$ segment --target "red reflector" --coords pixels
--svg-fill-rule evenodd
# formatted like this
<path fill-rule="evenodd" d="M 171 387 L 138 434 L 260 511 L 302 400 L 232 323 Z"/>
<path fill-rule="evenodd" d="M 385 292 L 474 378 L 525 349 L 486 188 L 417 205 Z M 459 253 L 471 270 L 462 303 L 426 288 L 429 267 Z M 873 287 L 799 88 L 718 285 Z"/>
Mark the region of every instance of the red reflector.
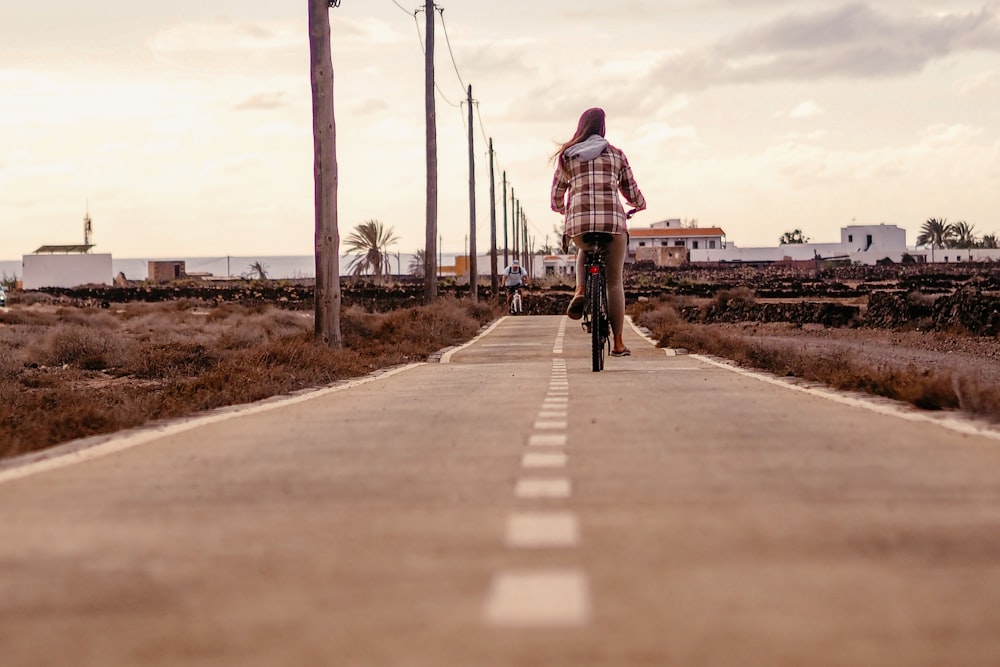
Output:
<path fill-rule="evenodd" d="M 591 266 L 593 267 L 590 267 L 590 273 L 595 275 L 599 273 L 599 267 L 595 266 Z"/>

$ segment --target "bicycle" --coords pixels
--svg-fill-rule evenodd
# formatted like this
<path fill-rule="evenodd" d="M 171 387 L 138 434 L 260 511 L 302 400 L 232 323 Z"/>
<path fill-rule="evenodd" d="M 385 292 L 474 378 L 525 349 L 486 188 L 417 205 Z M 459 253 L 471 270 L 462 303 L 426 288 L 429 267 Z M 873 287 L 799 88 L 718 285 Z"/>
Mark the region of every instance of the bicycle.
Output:
<path fill-rule="evenodd" d="M 598 372 L 604 369 L 605 350 L 610 351 L 610 338 L 611 330 L 608 309 L 608 299 L 606 273 L 607 259 L 607 246 L 612 240 L 612 234 L 594 232 L 583 234 L 582 242 L 591 249 L 585 251 L 585 307 L 581 326 L 591 336 L 592 372 Z"/>
<path fill-rule="evenodd" d="M 510 298 L 509 311 L 511 315 L 517 315 L 523 313 L 523 306 L 521 292 L 520 288 L 516 288 Z"/>
<path fill-rule="evenodd" d="M 584 250 L 584 304 L 582 327 L 591 336 L 592 372 L 603 371 L 606 349 L 609 354 L 618 355 L 612 351 L 611 342 L 612 329 L 610 319 L 607 280 L 608 247 L 613 240 L 613 234 L 602 232 L 588 232 L 582 235 L 581 240 Z M 625 213 L 626 220 L 630 219 L 639 210 L 634 208 Z M 628 355 L 627 347 L 621 356 Z"/>

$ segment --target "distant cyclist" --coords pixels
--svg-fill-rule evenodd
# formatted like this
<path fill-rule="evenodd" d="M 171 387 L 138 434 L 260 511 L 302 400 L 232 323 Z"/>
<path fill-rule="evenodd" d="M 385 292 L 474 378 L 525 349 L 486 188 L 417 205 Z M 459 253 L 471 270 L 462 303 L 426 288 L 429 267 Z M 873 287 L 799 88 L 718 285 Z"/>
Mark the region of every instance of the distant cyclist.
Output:
<path fill-rule="evenodd" d="M 522 268 L 518 259 L 514 259 L 510 265 L 504 269 L 503 274 L 505 278 L 506 293 L 506 309 L 509 313 L 511 299 L 515 291 L 519 290 L 524 285 L 526 285 L 527 278 L 526 274 Z"/>
<path fill-rule="evenodd" d="M 625 356 L 630 353 L 622 340 L 625 302 L 623 279 L 623 269 L 628 243 L 627 219 L 635 212 L 646 208 L 646 202 L 637 185 L 625 154 L 605 139 L 605 112 L 598 107 L 584 112 L 579 120 L 577 130 L 571 139 L 562 145 L 553 157 L 557 163 L 551 190 L 552 210 L 565 216 L 565 233 L 579 248 L 576 265 L 576 292 L 567 310 L 567 316 L 574 320 L 582 318 L 585 302 L 584 250 L 583 235 L 588 232 L 601 232 L 611 234 L 613 239 L 608 247 L 607 284 L 609 303 L 609 312 L 614 340 L 612 356 Z M 619 199 L 619 192 L 634 209 L 626 213 Z"/>

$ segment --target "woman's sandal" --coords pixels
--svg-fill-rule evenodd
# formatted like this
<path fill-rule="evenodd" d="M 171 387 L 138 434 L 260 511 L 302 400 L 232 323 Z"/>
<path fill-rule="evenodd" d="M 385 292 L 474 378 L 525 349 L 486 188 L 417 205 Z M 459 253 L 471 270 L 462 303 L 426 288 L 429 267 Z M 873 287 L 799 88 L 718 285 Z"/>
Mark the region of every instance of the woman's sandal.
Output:
<path fill-rule="evenodd" d="M 613 357 L 623 357 L 630 356 L 631 352 L 627 347 L 624 350 L 616 352 L 617 351 L 611 351 L 610 355 Z"/>
<path fill-rule="evenodd" d="M 585 296 L 581 295 L 574 295 L 567 309 L 566 313 L 569 318 L 573 320 L 578 320 L 582 318 L 585 307 Z"/>

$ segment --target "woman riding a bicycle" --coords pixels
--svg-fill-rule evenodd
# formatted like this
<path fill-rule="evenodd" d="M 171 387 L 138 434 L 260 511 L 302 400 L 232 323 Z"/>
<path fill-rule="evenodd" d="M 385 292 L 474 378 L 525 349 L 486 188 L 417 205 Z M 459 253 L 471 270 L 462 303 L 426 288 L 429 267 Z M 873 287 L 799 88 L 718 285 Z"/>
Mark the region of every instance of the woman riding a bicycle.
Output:
<path fill-rule="evenodd" d="M 609 314 L 613 336 L 612 356 L 624 356 L 630 353 L 622 340 L 625 302 L 623 279 L 623 268 L 628 246 L 627 220 L 635 212 L 646 209 L 646 202 L 637 185 L 625 154 L 605 140 L 605 112 L 599 108 L 585 110 L 579 120 L 577 130 L 571 139 L 562 145 L 553 157 L 557 163 L 551 190 L 552 210 L 565 216 L 564 239 L 569 238 L 579 249 L 576 262 L 576 291 L 566 313 L 572 319 L 581 319 L 585 306 L 585 251 L 590 249 L 583 240 L 583 235 L 592 231 L 613 235 L 608 247 L 607 281 Z M 619 192 L 633 208 L 626 214 L 619 198 Z"/>

